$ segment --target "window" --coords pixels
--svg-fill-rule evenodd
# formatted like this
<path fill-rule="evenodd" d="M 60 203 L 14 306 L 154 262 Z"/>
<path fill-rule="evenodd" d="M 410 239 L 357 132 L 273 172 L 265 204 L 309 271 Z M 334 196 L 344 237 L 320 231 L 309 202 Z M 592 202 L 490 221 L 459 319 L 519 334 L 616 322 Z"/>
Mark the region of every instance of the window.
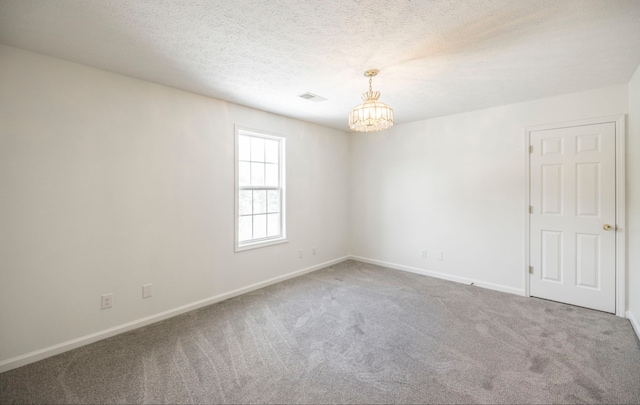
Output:
<path fill-rule="evenodd" d="M 286 242 L 285 213 L 285 137 L 262 133 L 236 127 L 236 251 L 265 246 L 272 244 Z"/>

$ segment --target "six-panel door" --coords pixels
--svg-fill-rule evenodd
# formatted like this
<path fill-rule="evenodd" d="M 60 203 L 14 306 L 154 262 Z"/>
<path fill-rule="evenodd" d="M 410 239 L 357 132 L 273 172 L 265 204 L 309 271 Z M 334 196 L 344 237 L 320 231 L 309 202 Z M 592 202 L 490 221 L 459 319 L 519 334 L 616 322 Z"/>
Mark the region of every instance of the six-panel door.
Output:
<path fill-rule="evenodd" d="M 532 211 L 530 215 L 530 263 L 533 271 L 530 277 L 530 295 L 589 308 L 615 313 L 615 123 L 605 123 L 531 132 L 530 189 Z"/>

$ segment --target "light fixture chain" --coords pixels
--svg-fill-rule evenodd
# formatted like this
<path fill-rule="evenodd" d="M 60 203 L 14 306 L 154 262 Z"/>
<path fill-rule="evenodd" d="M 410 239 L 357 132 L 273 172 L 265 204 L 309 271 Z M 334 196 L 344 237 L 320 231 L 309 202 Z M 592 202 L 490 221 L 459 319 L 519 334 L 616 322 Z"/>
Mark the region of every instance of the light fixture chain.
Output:
<path fill-rule="evenodd" d="M 372 92 L 372 76 L 370 76 L 369 79 L 369 92 Z"/>

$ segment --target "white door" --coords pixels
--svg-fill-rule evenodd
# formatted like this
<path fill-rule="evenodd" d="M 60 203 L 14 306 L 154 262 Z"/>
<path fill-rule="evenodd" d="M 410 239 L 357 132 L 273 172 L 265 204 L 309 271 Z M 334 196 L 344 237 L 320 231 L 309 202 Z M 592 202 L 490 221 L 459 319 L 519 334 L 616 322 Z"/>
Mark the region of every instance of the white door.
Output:
<path fill-rule="evenodd" d="M 530 295 L 547 299 L 608 312 L 615 313 L 615 231 L 615 122 L 536 131 L 530 133 L 531 148 L 530 171 Z"/>

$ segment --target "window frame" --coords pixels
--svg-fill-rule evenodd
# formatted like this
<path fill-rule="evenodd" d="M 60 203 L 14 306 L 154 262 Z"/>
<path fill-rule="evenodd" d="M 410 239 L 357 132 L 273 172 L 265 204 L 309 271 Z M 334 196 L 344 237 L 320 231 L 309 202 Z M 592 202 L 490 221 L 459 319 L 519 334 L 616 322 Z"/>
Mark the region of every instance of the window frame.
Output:
<path fill-rule="evenodd" d="M 234 163 L 235 169 L 234 184 L 235 195 L 234 199 L 235 225 L 234 240 L 235 252 L 239 252 L 288 242 L 286 228 L 286 199 L 286 160 L 287 152 L 285 136 L 261 130 L 258 130 L 236 125 L 234 133 L 235 139 L 235 144 Z M 275 236 L 249 240 L 251 241 L 240 242 L 239 237 L 239 227 L 240 217 L 239 213 L 240 203 L 240 190 L 278 190 L 280 193 L 280 236 Z M 270 140 L 276 140 L 279 144 L 278 172 L 279 186 L 241 186 L 239 182 L 240 178 L 239 170 L 240 162 L 239 140 L 241 136 L 255 137 Z"/>

